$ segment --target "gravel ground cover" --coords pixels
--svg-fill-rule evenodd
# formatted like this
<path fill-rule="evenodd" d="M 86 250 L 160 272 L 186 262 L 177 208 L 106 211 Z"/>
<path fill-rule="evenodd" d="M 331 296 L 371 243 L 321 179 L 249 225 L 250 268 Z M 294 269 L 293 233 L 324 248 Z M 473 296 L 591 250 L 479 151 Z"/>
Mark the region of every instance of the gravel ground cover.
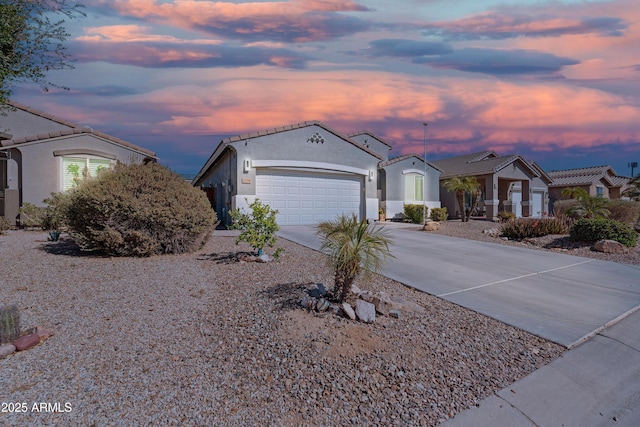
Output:
<path fill-rule="evenodd" d="M 582 242 L 572 242 L 568 235 L 551 235 L 535 238 L 524 239 L 523 241 L 505 240 L 499 237 L 494 237 L 482 231 L 493 228 L 500 229 L 502 224 L 484 220 L 473 220 L 463 223 L 458 220 L 440 222 L 440 229 L 431 233 L 506 245 L 525 247 L 531 249 L 559 252 L 572 255 L 634 265 L 640 265 L 640 245 L 630 249 L 626 254 L 609 254 L 596 251 L 592 249 L 593 244 Z"/>
<path fill-rule="evenodd" d="M 332 275 L 322 254 L 280 238 L 278 245 L 286 249 L 280 261 L 265 264 L 239 262 L 236 255 L 249 247 L 234 244 L 234 238 L 215 234 L 203 249 L 194 254 L 154 257 L 143 259 L 102 257 L 80 253 L 71 242 L 48 243 L 43 232 L 12 231 L 0 237 L 0 305 L 18 304 L 23 327 L 43 326 L 56 334 L 34 348 L 0 360 L 0 403 L 26 403 L 27 412 L 0 412 L 0 425 L 17 426 L 63 425 L 67 426 L 150 425 L 272 425 L 277 426 L 322 425 L 437 425 L 563 354 L 563 347 L 378 275 L 358 287 L 402 297 L 426 307 L 424 314 L 402 313 L 400 318 L 378 317 L 374 324 L 361 324 L 332 314 L 305 311 L 296 302 L 314 282 L 332 285 Z M 59 411 L 34 412 L 33 403 L 47 403 Z"/>

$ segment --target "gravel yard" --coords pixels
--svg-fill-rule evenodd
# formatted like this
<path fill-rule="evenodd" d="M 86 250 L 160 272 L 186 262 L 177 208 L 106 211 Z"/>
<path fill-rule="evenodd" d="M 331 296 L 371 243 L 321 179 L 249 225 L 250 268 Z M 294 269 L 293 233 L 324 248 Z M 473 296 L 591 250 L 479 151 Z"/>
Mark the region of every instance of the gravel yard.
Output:
<path fill-rule="evenodd" d="M 18 304 L 24 328 L 41 325 L 56 334 L 36 347 L 0 360 L 0 402 L 27 403 L 27 413 L 0 412 L 0 425 L 20 426 L 57 425 L 286 425 L 434 425 L 468 408 L 561 355 L 564 348 L 448 302 L 410 289 L 389 279 L 375 276 L 370 284 L 357 283 L 360 288 L 381 291 L 413 301 L 427 308 L 424 314 L 402 313 L 400 319 L 379 316 L 375 324 L 362 324 L 327 313 L 306 312 L 296 304 L 306 288 L 317 282 L 332 285 L 332 275 L 322 254 L 282 239 L 277 243 L 286 250 L 280 261 L 266 264 L 237 262 L 236 254 L 249 248 L 235 245 L 234 238 L 214 234 L 206 246 L 195 254 L 138 259 L 101 257 L 79 253 L 70 242 L 48 243 L 44 232 L 12 231 L 0 237 L 0 258 L 3 271 L 0 281 L 0 305 Z M 62 413 L 32 412 L 33 403 L 61 403 Z M 65 413 L 65 403 L 72 409 Z"/>
<path fill-rule="evenodd" d="M 561 252 L 566 254 L 634 265 L 640 265 L 640 244 L 631 249 L 625 254 L 609 254 L 596 251 L 592 249 L 592 244 L 581 242 L 572 242 L 568 235 L 550 235 L 537 238 L 526 239 L 522 241 L 506 240 L 483 233 L 483 231 L 493 228 L 500 229 L 502 224 L 484 220 L 473 220 L 463 223 L 457 219 L 452 221 L 442 222 L 440 230 L 431 232 L 431 233 L 501 244 L 523 247 L 531 249 Z"/>

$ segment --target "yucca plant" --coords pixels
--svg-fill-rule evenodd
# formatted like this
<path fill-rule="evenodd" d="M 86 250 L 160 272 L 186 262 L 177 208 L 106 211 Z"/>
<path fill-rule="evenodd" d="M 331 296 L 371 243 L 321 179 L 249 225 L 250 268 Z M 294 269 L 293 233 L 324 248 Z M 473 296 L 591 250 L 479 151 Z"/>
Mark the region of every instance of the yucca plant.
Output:
<path fill-rule="evenodd" d="M 381 271 L 382 266 L 387 259 L 392 257 L 389 247 L 392 241 L 387 232 L 381 228 L 370 225 L 365 221 L 359 221 L 355 215 L 347 216 L 343 215 L 338 217 L 333 221 L 325 221 L 317 225 L 317 233 L 322 241 L 321 250 L 328 255 L 328 265 L 333 268 L 335 274 L 334 279 L 334 299 L 342 303 L 350 293 L 353 283 L 361 272 L 365 272 L 365 277 L 372 273 Z"/>
<path fill-rule="evenodd" d="M 0 307 L 0 344 L 8 343 L 12 342 L 20 336 L 20 317 L 18 307 L 15 305 Z"/>

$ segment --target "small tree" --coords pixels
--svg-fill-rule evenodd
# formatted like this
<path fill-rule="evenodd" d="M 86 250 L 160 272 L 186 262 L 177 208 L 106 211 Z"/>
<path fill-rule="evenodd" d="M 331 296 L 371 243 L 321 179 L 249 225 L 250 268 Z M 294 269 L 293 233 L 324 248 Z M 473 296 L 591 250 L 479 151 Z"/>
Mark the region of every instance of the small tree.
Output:
<path fill-rule="evenodd" d="M 461 220 L 464 222 L 469 220 L 472 212 L 478 204 L 481 193 L 480 184 L 475 177 L 463 177 L 455 176 L 446 180 L 443 183 L 445 189 L 449 192 L 454 192 L 460 209 Z M 467 192 L 471 193 L 471 198 L 475 193 L 475 203 L 467 213 L 465 209 L 465 198 Z"/>
<path fill-rule="evenodd" d="M 580 187 L 566 187 L 561 191 L 561 195 L 562 197 L 566 197 L 570 199 L 578 199 L 578 200 L 588 196 L 589 195 L 587 191 Z"/>
<path fill-rule="evenodd" d="M 610 213 L 607 207 L 609 203 L 608 199 L 602 197 L 592 196 L 586 194 L 578 198 L 578 202 L 566 212 L 571 216 L 575 218 L 605 218 L 609 217 Z"/>
<path fill-rule="evenodd" d="M 232 220 L 231 229 L 237 229 L 242 231 L 236 240 L 236 245 L 241 241 L 246 242 L 257 251 L 258 256 L 262 255 L 264 246 L 273 247 L 276 240 L 275 233 L 280 229 L 277 223 L 276 218 L 278 211 L 271 209 L 269 205 L 263 204 L 257 197 L 249 206 L 251 213 L 244 212 L 244 209 L 236 209 L 230 212 Z"/>
<path fill-rule="evenodd" d="M 392 256 L 389 247 L 392 242 L 386 231 L 369 224 L 365 221 L 358 221 L 355 215 L 349 216 L 342 215 L 333 221 L 326 221 L 317 225 L 317 233 L 322 241 L 321 250 L 328 254 L 328 265 L 334 269 L 335 275 L 334 297 L 338 302 L 343 302 L 351 290 L 353 283 L 359 274 L 364 271 L 366 277 L 373 272 L 379 272 L 384 261 Z"/>
<path fill-rule="evenodd" d="M 640 201 L 640 173 L 628 182 L 628 188 L 623 191 L 622 195 L 636 201 Z"/>
<path fill-rule="evenodd" d="M 3 0 L 0 4 L 0 106 L 6 104 L 11 95 L 13 83 L 32 82 L 40 85 L 45 92 L 50 86 L 60 87 L 47 80 L 46 73 L 52 70 L 70 69 L 74 68 L 63 44 L 69 35 L 64 26 L 65 18 L 70 19 L 83 14 L 80 4 L 70 2 L 66 0 Z M 63 16 L 58 20 L 51 20 L 52 15 Z"/>

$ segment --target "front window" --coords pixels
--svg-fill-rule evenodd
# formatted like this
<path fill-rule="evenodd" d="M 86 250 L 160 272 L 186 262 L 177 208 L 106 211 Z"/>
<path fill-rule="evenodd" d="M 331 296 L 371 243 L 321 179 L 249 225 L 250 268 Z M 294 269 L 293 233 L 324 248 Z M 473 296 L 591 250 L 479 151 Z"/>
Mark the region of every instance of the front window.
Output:
<path fill-rule="evenodd" d="M 96 177 L 100 171 L 111 168 L 111 160 L 96 158 L 72 157 L 65 157 L 63 160 L 63 191 L 76 187 L 81 181 L 89 177 Z"/>
<path fill-rule="evenodd" d="M 604 188 L 600 186 L 597 186 L 596 189 L 596 196 L 599 197 L 603 197 L 604 195 Z"/>
<path fill-rule="evenodd" d="M 416 173 L 405 174 L 405 201 L 409 202 L 413 202 L 415 201 L 420 202 L 424 201 L 424 179 L 423 175 L 415 174 Z"/>

